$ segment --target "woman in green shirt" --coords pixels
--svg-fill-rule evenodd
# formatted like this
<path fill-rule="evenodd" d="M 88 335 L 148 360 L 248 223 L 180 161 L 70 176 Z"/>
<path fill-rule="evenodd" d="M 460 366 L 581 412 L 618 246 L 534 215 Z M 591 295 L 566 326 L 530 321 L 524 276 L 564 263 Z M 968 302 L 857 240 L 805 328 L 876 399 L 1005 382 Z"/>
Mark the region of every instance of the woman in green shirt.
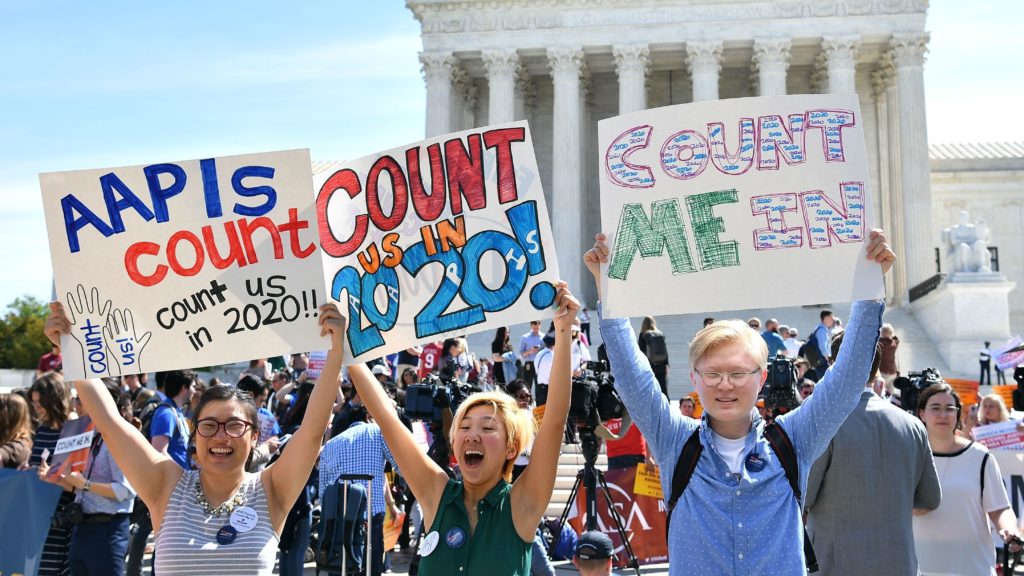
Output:
<path fill-rule="evenodd" d="M 388 397 L 363 363 L 350 366 L 349 374 L 362 400 L 381 429 L 403 476 L 422 506 L 424 526 L 429 527 L 421 543 L 419 573 L 423 576 L 482 574 L 493 576 L 528 576 L 530 571 L 530 548 L 553 491 L 560 448 L 569 408 L 571 379 L 570 361 L 571 329 L 580 305 L 563 282 L 556 284 L 558 310 L 554 319 L 556 339 L 548 400 L 542 424 L 538 430 L 527 469 L 510 485 L 512 467 L 519 454 L 525 449 L 534 430 L 532 415 L 518 408 L 516 401 L 503 392 L 475 394 L 464 401 L 453 418 L 449 436 L 462 476 L 462 481 L 451 480 L 443 469 L 428 458 L 398 418 Z"/>

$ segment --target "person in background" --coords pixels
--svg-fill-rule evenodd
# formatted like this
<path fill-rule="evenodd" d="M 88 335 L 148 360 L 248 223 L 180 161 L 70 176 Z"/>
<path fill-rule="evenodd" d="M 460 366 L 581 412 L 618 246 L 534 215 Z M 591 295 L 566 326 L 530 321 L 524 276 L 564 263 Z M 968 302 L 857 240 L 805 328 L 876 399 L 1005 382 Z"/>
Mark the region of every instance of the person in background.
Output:
<path fill-rule="evenodd" d="M 516 372 L 514 360 L 515 359 L 510 342 L 509 331 L 507 327 L 502 326 L 497 329 L 493 340 L 491 344 L 491 360 L 494 364 L 493 369 L 493 382 L 500 387 L 504 387 L 507 383 L 513 380 Z"/>
<path fill-rule="evenodd" d="M 281 429 L 275 416 L 265 407 L 269 392 L 267 385 L 253 376 L 244 374 L 236 385 L 238 389 L 251 394 L 257 407 L 258 425 L 260 434 L 257 448 L 249 472 L 261 471 L 269 461 L 272 455 L 277 452 Z"/>
<path fill-rule="evenodd" d="M 544 336 L 541 332 L 541 321 L 530 321 L 530 331 L 520 337 L 518 354 L 524 365 L 524 378 L 528 384 L 535 385 L 538 383 L 535 362 L 536 355 L 545 348 L 544 341 Z"/>
<path fill-rule="evenodd" d="M 63 427 L 72 413 L 69 394 L 61 375 L 56 372 L 48 372 L 34 381 L 30 388 L 31 405 L 37 426 L 32 442 L 32 451 L 28 464 L 42 470 L 48 467 L 48 462 L 43 459 L 43 452 L 48 453 L 51 459 Z M 51 526 L 43 549 L 39 572 L 39 576 L 59 576 L 68 574 L 70 570 L 69 556 L 71 529 Z M 57 509 L 65 508 L 73 502 L 74 496 L 70 491 L 64 491 L 59 499 Z"/>
<path fill-rule="evenodd" d="M 801 381 L 799 389 L 800 396 L 802 401 L 806 400 L 813 394 L 816 384 L 811 378 L 806 378 Z"/>
<path fill-rule="evenodd" d="M 290 362 L 291 374 L 296 380 L 304 372 L 308 369 L 308 365 L 309 357 L 307 353 L 295 353 L 291 355 Z"/>
<path fill-rule="evenodd" d="M 208 387 L 207 383 L 197 376 L 193 384 L 190 397 L 187 399 L 182 411 L 186 419 L 191 419 L 194 413 L 194 409 L 198 404 L 202 395 Z"/>
<path fill-rule="evenodd" d="M 694 414 L 695 414 L 696 405 L 694 399 L 689 396 L 680 397 L 678 404 L 680 413 L 687 418 L 695 418 Z"/>
<path fill-rule="evenodd" d="M 1011 419 L 1009 411 L 1001 395 L 997 394 L 990 394 L 982 397 L 979 413 L 979 425 L 985 425 L 1006 422 Z"/>
<path fill-rule="evenodd" d="M 896 357 L 897 350 L 900 342 L 894 331 L 894 327 L 889 323 L 885 323 L 882 327 L 879 340 L 881 347 L 881 356 L 879 372 L 884 381 L 885 392 L 889 396 L 894 395 L 894 387 L 893 383 L 899 372 Z"/>
<path fill-rule="evenodd" d="M 406 371 L 411 370 L 415 371 L 423 351 L 424 347 L 418 345 L 398 352 L 395 371 L 396 377 L 400 384 L 403 376 Z"/>
<path fill-rule="evenodd" d="M 649 365 L 657 380 L 663 395 L 668 397 L 667 378 L 669 370 L 669 360 L 665 336 L 657 327 L 656 319 L 647 315 L 643 320 L 638 338 L 639 350 L 647 357 Z"/>
<path fill-rule="evenodd" d="M 28 403 L 18 394 L 0 394 L 0 467 L 11 469 L 21 469 L 27 466 L 32 449 L 32 429 Z"/>
<path fill-rule="evenodd" d="M 703 327 L 705 328 L 715 322 L 715 319 L 712 317 L 705 317 L 703 321 Z"/>
<path fill-rule="evenodd" d="M 581 535 L 576 545 L 572 562 L 581 576 L 610 576 L 612 572 L 612 560 L 615 555 L 613 543 L 607 535 L 599 531 L 587 531 Z"/>
<path fill-rule="evenodd" d="M 799 350 L 801 345 L 798 339 L 799 332 L 797 328 L 793 327 L 780 327 L 780 333 L 782 333 L 785 328 L 784 343 L 787 351 L 786 356 L 791 359 L 796 359 L 799 355 Z"/>
<path fill-rule="evenodd" d="M 62 359 L 59 347 L 53 346 L 50 351 L 40 357 L 36 368 L 35 377 L 37 379 L 46 373 L 51 371 L 58 372 L 62 372 Z"/>
<path fill-rule="evenodd" d="M 979 386 L 991 385 L 991 358 L 992 354 L 989 341 L 985 341 L 983 347 L 979 352 L 979 363 L 980 367 Z"/>
<path fill-rule="evenodd" d="M 979 418 L 979 405 L 975 403 L 965 407 L 962 411 L 961 426 L 956 430 L 956 434 L 961 437 L 969 440 L 973 440 L 973 428 L 978 426 Z"/>
<path fill-rule="evenodd" d="M 582 375 L 582 370 L 586 367 L 586 363 L 590 361 L 591 357 L 589 349 L 586 344 L 581 341 L 581 334 L 579 325 L 574 324 L 572 330 L 571 359 L 571 366 L 573 370 L 573 376 L 578 377 Z"/>
<path fill-rule="evenodd" d="M 137 374 L 129 374 L 121 377 L 121 382 L 123 390 L 129 395 L 129 401 L 134 402 L 143 386 Z"/>
<path fill-rule="evenodd" d="M 590 315 L 586 306 L 581 309 L 579 316 L 580 325 L 582 333 L 586 338 L 588 345 L 591 339 L 590 331 L 591 319 Z"/>
<path fill-rule="evenodd" d="M 760 334 L 768 346 L 769 354 L 769 359 L 775 356 L 785 356 L 787 352 L 786 346 L 783 337 L 778 333 L 779 325 L 778 320 L 771 318 L 765 322 L 765 330 Z"/>
<path fill-rule="evenodd" d="M 995 526 L 1001 539 L 1014 550 L 1021 548 L 1013 542 L 1020 537 L 1015 514 L 1011 506 L 997 461 L 983 445 L 956 435 L 962 406 L 959 396 L 946 382 L 930 386 L 919 394 L 917 413 L 926 426 L 942 493 L 941 504 L 933 511 L 915 509 L 913 525 L 916 550 L 921 574 L 925 576 L 954 574 L 968 576 L 995 576 L 995 556 L 993 552 L 991 525 Z"/>
<path fill-rule="evenodd" d="M 72 576 L 103 576 L 124 574 L 125 560 L 130 537 L 130 518 L 136 493 L 115 461 L 101 435 L 96 433 L 86 464 L 85 473 L 75 472 L 60 476 L 59 483 L 73 490 L 84 514 L 82 522 L 74 527 L 70 548 L 70 563 Z M 105 386 L 124 420 L 130 423 L 131 413 L 127 395 L 113 379 L 104 379 Z M 81 417 L 89 416 L 87 408 L 76 398 L 76 409 Z"/>

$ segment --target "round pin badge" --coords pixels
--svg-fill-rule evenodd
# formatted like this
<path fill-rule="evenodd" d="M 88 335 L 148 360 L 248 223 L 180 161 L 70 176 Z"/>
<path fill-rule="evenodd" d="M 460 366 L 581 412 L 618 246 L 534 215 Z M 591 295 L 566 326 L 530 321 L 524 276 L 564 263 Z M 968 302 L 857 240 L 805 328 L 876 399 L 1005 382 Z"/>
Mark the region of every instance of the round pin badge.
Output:
<path fill-rule="evenodd" d="M 434 551 L 439 541 L 439 534 L 436 530 L 427 534 L 423 539 L 420 545 L 419 555 L 422 557 L 427 557 Z"/>
<path fill-rule="evenodd" d="M 230 525 L 241 533 L 249 532 L 254 529 L 258 521 L 258 517 L 257 512 L 251 507 L 247 506 L 243 506 L 233 510 L 230 517 Z"/>
<path fill-rule="evenodd" d="M 461 548 L 464 544 L 466 539 L 466 532 L 460 527 L 452 527 L 446 534 L 446 542 L 449 547 L 453 549 Z"/>
<path fill-rule="evenodd" d="M 755 452 L 748 455 L 745 461 L 745 467 L 752 472 L 760 472 L 766 467 L 766 460 Z"/>
<path fill-rule="evenodd" d="M 225 525 L 217 532 L 217 542 L 222 545 L 228 545 L 234 542 L 238 533 L 236 529 L 229 525 Z"/>

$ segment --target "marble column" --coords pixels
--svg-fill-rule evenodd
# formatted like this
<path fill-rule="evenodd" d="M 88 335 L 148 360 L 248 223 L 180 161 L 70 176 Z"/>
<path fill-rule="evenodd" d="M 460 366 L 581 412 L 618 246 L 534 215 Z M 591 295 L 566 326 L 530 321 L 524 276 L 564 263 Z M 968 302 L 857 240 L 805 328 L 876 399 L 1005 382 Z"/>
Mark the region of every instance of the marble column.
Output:
<path fill-rule="evenodd" d="M 580 76 L 583 63 L 583 50 L 576 46 L 560 46 L 546 49 L 553 83 L 553 110 L 552 183 L 550 212 L 555 243 L 558 247 L 560 276 L 572 286 L 583 287 L 581 227 L 583 209 L 582 202 L 581 161 L 581 93 Z"/>
<path fill-rule="evenodd" d="M 899 115 L 899 133 L 900 145 L 899 154 L 904 232 L 904 241 L 907 251 L 905 268 L 907 285 L 909 289 L 935 274 L 933 254 L 937 239 L 932 228 L 932 208 L 923 69 L 929 38 L 928 33 L 894 33 L 891 43 L 895 65 Z"/>
<path fill-rule="evenodd" d="M 451 52 L 421 52 L 419 57 L 426 84 L 426 114 L 425 137 L 429 138 L 450 132 L 452 124 L 451 110 L 452 106 L 452 72 L 457 60 Z"/>
<path fill-rule="evenodd" d="M 686 63 L 691 73 L 694 102 L 710 100 L 717 100 L 719 96 L 719 73 L 721 69 L 722 41 L 699 41 L 686 43 Z"/>
<path fill-rule="evenodd" d="M 515 102 L 516 76 L 519 64 L 519 56 L 514 49 L 506 50 L 485 50 L 481 53 L 488 80 L 489 91 L 488 108 L 488 124 L 492 125 L 511 122 L 515 120 Z"/>
<path fill-rule="evenodd" d="M 856 84 L 855 79 L 857 54 L 860 40 L 858 35 L 845 35 L 841 36 L 827 36 L 822 39 L 822 50 L 826 59 L 827 83 L 826 92 L 830 94 L 856 94 Z"/>
<path fill-rule="evenodd" d="M 897 255 L 898 262 L 902 262 L 905 258 L 902 236 L 902 210 L 897 210 L 899 201 L 896 195 L 891 175 L 895 157 L 891 147 L 894 128 L 890 121 L 890 107 L 895 107 L 895 99 L 890 106 L 889 89 L 894 82 L 894 68 L 888 52 L 879 59 L 871 78 L 872 94 L 874 100 L 877 123 L 876 137 L 877 143 L 877 160 L 879 169 L 878 190 L 874 203 L 879 224 L 886 232 L 890 240 L 890 244 Z M 883 278 L 889 305 L 901 305 L 905 291 L 905 276 L 902 282 L 897 278 L 898 272 L 902 272 L 902 264 Z"/>
<path fill-rule="evenodd" d="M 514 120 L 518 120 L 529 119 L 533 108 L 535 104 L 536 94 L 536 89 L 528 70 L 520 63 L 516 71 L 515 86 Z"/>
<path fill-rule="evenodd" d="M 753 62 L 757 69 L 758 92 L 759 96 L 768 96 L 785 95 L 787 91 L 786 80 L 790 57 L 791 40 L 787 38 L 772 38 L 768 39 L 756 39 L 754 43 Z"/>
<path fill-rule="evenodd" d="M 647 44 L 627 44 L 613 46 L 613 55 L 619 82 L 619 113 L 624 114 L 647 109 L 646 80 L 646 75 L 649 64 L 649 48 Z"/>

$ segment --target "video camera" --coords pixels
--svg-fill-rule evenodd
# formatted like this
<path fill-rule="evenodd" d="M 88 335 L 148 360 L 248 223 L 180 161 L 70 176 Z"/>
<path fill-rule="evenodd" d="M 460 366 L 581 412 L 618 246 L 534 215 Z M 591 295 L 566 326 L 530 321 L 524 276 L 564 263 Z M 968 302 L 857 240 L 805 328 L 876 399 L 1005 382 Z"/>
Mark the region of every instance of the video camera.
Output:
<path fill-rule="evenodd" d="M 794 360 L 780 356 L 776 356 L 770 359 L 767 374 L 767 379 L 761 395 L 764 399 L 766 408 L 775 416 L 784 414 L 798 407 L 801 402 L 798 395 L 796 376 L 797 372 Z"/>
<path fill-rule="evenodd" d="M 932 368 L 926 368 L 918 372 L 911 372 L 905 377 L 901 376 L 896 378 L 893 383 L 894 387 L 901 391 L 900 406 L 903 410 L 912 414 L 916 415 L 918 401 L 921 391 L 932 385 L 944 383 L 944 381 L 938 369 Z"/>
<path fill-rule="evenodd" d="M 572 378 L 571 400 L 568 417 L 571 423 L 575 423 L 577 427 L 594 429 L 604 421 L 615 418 L 621 418 L 625 411 L 625 407 L 613 386 L 614 378 L 611 376 L 606 361 L 587 361 L 581 376 Z"/>
<path fill-rule="evenodd" d="M 418 384 L 411 385 L 406 389 L 405 408 L 405 413 L 410 419 L 421 420 L 437 424 L 442 424 L 444 410 L 449 408 L 454 415 L 460 404 L 471 394 L 480 390 L 476 387 L 463 383 L 455 376 L 457 369 L 457 361 L 453 358 L 448 358 L 445 365 L 441 367 L 438 373 L 430 373 Z"/>

